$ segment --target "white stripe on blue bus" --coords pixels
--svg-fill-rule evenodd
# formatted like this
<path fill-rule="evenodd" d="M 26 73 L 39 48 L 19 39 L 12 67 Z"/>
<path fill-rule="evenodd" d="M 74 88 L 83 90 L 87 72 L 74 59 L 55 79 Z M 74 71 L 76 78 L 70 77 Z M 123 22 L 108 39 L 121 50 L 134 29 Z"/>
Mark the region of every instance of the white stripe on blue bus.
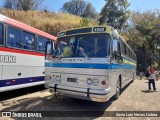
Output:
<path fill-rule="evenodd" d="M 16 78 L 18 79 L 14 78 L 15 79 L 0 80 L 0 87 L 4 87 L 18 85 L 24 84 L 37 82 L 44 81 L 44 76 L 38 76 L 40 77 L 35 77 L 21 78 Z"/>
<path fill-rule="evenodd" d="M 40 82 L 35 82 L 23 84 L 15 85 L 3 87 L 0 87 L 0 91 L 3 92 L 7 91 L 12 90 L 23 88 L 34 86 L 39 85 L 43 85 L 44 83 L 44 81 L 38 81 Z"/>

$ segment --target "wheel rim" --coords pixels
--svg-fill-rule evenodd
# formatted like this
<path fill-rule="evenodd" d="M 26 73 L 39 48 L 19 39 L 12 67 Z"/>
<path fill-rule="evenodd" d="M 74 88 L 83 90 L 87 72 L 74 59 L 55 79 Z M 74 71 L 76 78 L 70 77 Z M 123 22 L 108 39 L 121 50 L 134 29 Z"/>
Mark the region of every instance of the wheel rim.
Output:
<path fill-rule="evenodd" d="M 120 82 L 118 80 L 117 87 L 117 96 L 121 95 L 120 94 Z"/>

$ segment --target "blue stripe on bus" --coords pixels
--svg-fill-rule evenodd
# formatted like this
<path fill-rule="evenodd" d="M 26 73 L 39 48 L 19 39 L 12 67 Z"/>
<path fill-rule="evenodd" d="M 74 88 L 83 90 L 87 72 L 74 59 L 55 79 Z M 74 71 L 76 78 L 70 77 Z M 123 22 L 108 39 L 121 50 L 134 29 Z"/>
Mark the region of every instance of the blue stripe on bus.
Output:
<path fill-rule="evenodd" d="M 54 67 L 69 68 L 84 68 L 99 69 L 118 69 L 122 68 L 129 69 L 136 68 L 136 66 L 135 65 L 125 64 L 95 64 L 81 63 L 52 63 L 46 62 L 45 65 L 45 67 Z"/>
<path fill-rule="evenodd" d="M 24 78 L 12 79 L 4 80 L 0 80 L 0 87 L 5 87 L 10 86 L 23 84 L 37 82 L 44 81 L 44 76 L 40 76 L 38 77 L 34 77 Z"/>

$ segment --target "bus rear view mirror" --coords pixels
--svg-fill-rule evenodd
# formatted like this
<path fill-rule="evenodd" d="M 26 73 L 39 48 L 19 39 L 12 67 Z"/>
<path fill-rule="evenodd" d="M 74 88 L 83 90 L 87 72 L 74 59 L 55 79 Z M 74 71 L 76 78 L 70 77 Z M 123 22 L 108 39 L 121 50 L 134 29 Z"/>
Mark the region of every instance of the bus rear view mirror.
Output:
<path fill-rule="evenodd" d="M 45 55 L 45 59 L 48 60 L 53 57 L 53 42 L 49 41 L 47 42 L 46 43 Z"/>
<path fill-rule="evenodd" d="M 58 51 L 57 47 L 55 42 L 53 42 L 53 46 L 52 55 L 55 59 L 57 57 Z"/>

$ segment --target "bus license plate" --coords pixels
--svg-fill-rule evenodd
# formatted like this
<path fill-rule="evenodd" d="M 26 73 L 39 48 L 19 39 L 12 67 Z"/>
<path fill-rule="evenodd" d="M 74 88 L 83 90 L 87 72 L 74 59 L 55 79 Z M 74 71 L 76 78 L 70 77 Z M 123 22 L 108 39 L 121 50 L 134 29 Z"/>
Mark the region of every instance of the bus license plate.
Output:
<path fill-rule="evenodd" d="M 67 82 L 77 82 L 77 79 L 75 78 L 67 78 Z"/>

